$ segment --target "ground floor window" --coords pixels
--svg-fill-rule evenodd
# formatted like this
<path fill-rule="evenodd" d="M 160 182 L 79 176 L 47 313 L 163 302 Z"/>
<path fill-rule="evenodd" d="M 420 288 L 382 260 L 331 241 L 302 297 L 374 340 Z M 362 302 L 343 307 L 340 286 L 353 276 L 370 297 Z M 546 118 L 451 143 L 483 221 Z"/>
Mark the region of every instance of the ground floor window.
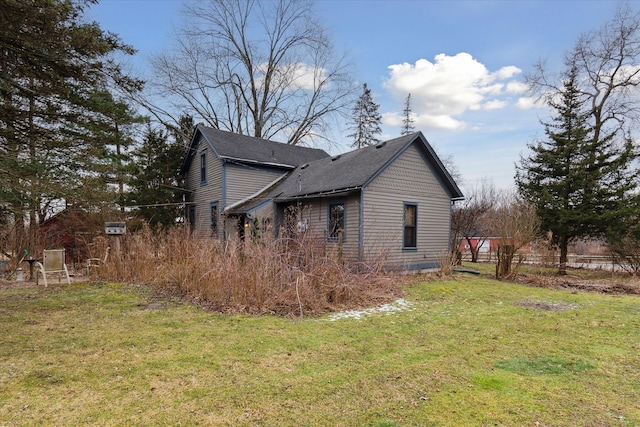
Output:
<path fill-rule="evenodd" d="M 408 249 L 415 249 L 417 246 L 417 205 L 412 203 L 404 203 L 404 218 L 403 241 L 403 248 Z"/>
<path fill-rule="evenodd" d="M 333 203 L 329 205 L 329 231 L 328 236 L 329 240 L 336 241 L 340 238 L 344 239 L 345 221 L 345 203 Z"/>

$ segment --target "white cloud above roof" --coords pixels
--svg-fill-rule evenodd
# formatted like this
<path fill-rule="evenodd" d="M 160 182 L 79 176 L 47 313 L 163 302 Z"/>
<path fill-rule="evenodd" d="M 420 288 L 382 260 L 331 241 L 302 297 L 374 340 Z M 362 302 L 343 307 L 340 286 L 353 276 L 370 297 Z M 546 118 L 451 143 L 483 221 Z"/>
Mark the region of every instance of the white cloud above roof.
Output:
<path fill-rule="evenodd" d="M 423 59 L 417 60 L 414 64 L 406 63 L 389 65 L 389 77 L 384 83 L 384 88 L 399 102 L 403 102 L 408 94 L 411 94 L 411 110 L 414 115 L 416 128 L 460 130 L 465 128 L 466 124 L 461 117 L 466 111 L 491 110 L 505 108 L 509 103 L 511 95 L 523 93 L 526 87 L 513 79 L 522 72 L 519 68 L 512 66 L 505 66 L 494 72 L 490 72 L 485 65 L 476 60 L 469 53 L 461 52 L 453 56 L 442 54 L 436 55 L 433 62 Z M 383 123 L 391 125 L 402 123 L 402 117 L 397 113 L 383 114 Z"/>

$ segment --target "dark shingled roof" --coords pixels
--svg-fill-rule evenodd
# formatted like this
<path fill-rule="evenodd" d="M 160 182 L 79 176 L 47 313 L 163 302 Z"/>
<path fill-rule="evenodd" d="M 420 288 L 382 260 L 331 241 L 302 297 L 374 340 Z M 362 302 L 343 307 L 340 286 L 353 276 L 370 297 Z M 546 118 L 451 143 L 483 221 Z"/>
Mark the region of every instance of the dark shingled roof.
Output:
<path fill-rule="evenodd" d="M 262 202 L 271 199 L 278 201 L 343 193 L 356 190 L 366 185 L 389 164 L 395 160 L 410 144 L 417 143 L 434 168 L 441 181 L 453 199 L 462 198 L 463 195 L 421 132 L 418 132 L 332 157 L 327 157 L 300 165 L 274 187 L 253 200 L 243 205 L 232 209 L 237 212 L 250 210 Z"/>
<path fill-rule="evenodd" d="M 220 158 L 244 162 L 257 163 L 283 167 L 291 169 L 301 164 L 330 156 L 323 150 L 291 145 L 210 128 L 200 124 L 196 128 L 192 144 L 195 144 L 195 134 L 201 133 L 205 139 Z M 192 149 L 187 158 L 183 167 L 183 173 L 185 173 L 195 153 Z"/>
<path fill-rule="evenodd" d="M 300 166 L 290 174 L 288 178 L 277 187 L 282 192 L 277 199 L 293 198 L 362 187 L 379 171 L 410 143 L 416 138 L 415 134 L 402 137 L 335 156 L 321 159 Z"/>

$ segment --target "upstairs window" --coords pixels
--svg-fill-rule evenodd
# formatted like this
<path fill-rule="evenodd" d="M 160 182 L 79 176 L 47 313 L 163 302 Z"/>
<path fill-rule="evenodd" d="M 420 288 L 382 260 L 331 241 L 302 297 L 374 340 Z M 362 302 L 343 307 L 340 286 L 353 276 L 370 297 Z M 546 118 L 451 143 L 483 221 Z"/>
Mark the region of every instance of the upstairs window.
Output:
<path fill-rule="evenodd" d="M 403 238 L 403 249 L 417 249 L 417 204 L 404 203 L 404 215 Z"/>
<path fill-rule="evenodd" d="M 200 155 L 200 183 L 202 184 L 206 184 L 207 180 L 206 161 L 206 151 L 202 151 Z"/>
<path fill-rule="evenodd" d="M 345 219 L 345 203 L 335 203 L 329 205 L 329 231 L 328 236 L 329 240 L 336 241 L 340 238 L 344 241 Z"/>

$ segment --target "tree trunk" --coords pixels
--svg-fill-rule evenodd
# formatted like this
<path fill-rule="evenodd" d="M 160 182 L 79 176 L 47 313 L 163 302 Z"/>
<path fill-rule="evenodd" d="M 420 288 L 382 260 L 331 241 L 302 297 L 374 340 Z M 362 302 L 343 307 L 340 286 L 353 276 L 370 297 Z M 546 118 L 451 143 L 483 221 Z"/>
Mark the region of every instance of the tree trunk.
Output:
<path fill-rule="evenodd" d="M 478 259 L 479 245 L 474 246 L 472 241 L 470 238 L 466 238 L 467 243 L 468 243 L 471 255 L 471 262 L 476 263 L 478 262 Z"/>
<path fill-rule="evenodd" d="M 566 268 L 568 256 L 568 240 L 567 236 L 562 236 L 559 241 L 560 257 L 559 261 L 558 274 L 561 275 L 566 275 Z"/>
<path fill-rule="evenodd" d="M 511 267 L 513 258 L 515 253 L 515 249 L 514 245 L 499 245 L 497 253 L 496 275 L 496 279 L 507 278 L 511 273 Z"/>

